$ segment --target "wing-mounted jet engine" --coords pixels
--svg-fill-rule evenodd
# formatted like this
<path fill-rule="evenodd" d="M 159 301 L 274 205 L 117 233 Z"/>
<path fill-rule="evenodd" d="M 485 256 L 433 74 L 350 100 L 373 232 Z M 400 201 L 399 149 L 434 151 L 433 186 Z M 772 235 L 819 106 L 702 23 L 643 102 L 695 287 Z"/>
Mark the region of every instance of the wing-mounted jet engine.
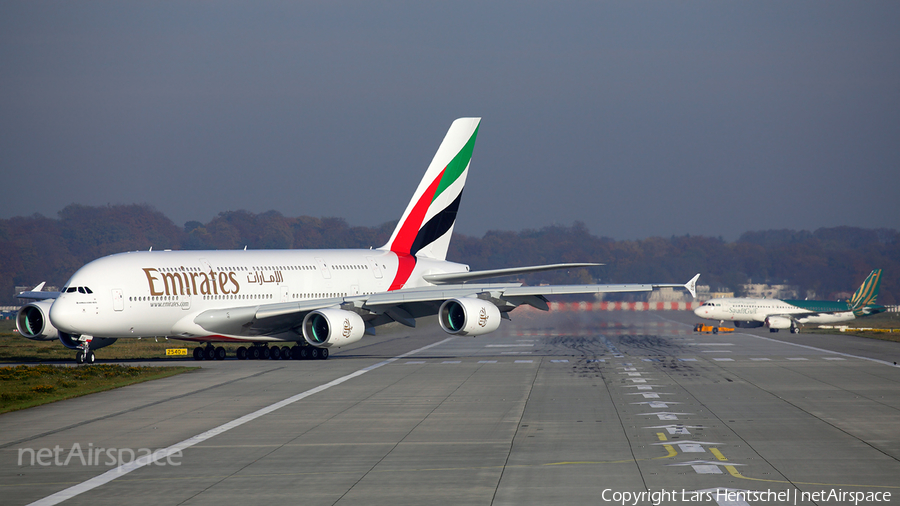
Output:
<path fill-rule="evenodd" d="M 325 308 L 310 312 L 303 320 L 302 333 L 305 340 L 310 345 L 321 349 L 320 353 L 327 357 L 329 347 L 340 347 L 357 342 L 363 337 L 365 330 L 365 323 L 360 315 L 354 312 L 335 308 Z"/>
<path fill-rule="evenodd" d="M 782 316 L 768 316 L 765 321 L 765 326 L 769 328 L 771 332 L 776 332 L 781 329 L 792 329 L 793 325 L 793 322 L 790 318 Z"/>
<path fill-rule="evenodd" d="M 18 331 L 21 336 L 31 340 L 44 341 L 49 341 L 57 339 L 58 335 L 58 331 L 51 323 L 49 317 L 50 308 L 53 304 L 53 300 L 41 300 L 24 305 L 17 313 L 16 322 Z"/>
<path fill-rule="evenodd" d="M 443 302 L 438 313 L 440 325 L 445 332 L 455 335 L 468 336 L 476 336 L 492 332 L 499 328 L 501 317 L 499 309 L 492 302 L 470 297 L 450 299 Z"/>

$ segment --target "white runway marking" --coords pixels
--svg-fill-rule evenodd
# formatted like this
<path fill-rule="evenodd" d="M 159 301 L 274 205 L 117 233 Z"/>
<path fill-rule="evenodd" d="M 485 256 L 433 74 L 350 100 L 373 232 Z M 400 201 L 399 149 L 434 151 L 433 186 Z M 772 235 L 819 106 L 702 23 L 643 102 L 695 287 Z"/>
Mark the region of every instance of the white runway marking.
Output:
<path fill-rule="evenodd" d="M 878 363 L 889 366 L 896 367 L 893 363 L 883 360 L 875 359 L 867 357 L 849 354 L 815 347 L 787 342 L 751 334 L 740 334 L 752 337 L 781 344 L 789 345 L 822 352 L 835 355 L 839 355 L 845 357 L 855 358 Z"/>
<path fill-rule="evenodd" d="M 49 506 L 57 504 L 110 482 L 131 472 L 156 462 L 169 456 L 205 441 L 305 398 L 333 387 L 400 359 L 443 344 L 456 338 L 448 338 L 438 342 L 383 361 L 334 380 L 270 405 L 158 451 L 152 455 L 143 457 L 122 465 L 81 483 L 73 486 L 34 502 L 29 505 Z"/>

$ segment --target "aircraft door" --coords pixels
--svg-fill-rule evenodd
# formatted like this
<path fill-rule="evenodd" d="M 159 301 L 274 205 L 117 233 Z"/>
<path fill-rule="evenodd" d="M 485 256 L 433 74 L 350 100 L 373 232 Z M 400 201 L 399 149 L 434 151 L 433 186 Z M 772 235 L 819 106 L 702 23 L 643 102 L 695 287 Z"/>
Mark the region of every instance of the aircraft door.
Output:
<path fill-rule="evenodd" d="M 113 289 L 112 292 L 113 307 L 114 311 L 120 312 L 124 310 L 124 294 L 122 289 Z"/>
<path fill-rule="evenodd" d="M 318 268 L 324 279 L 331 279 L 331 275 L 327 265 L 323 258 L 316 257 L 315 260 L 317 264 Z"/>
<path fill-rule="evenodd" d="M 289 287 L 286 285 L 281 285 L 281 302 L 288 302 L 289 300 Z"/>
<path fill-rule="evenodd" d="M 374 275 L 376 279 L 380 279 L 383 277 L 382 270 L 373 257 L 367 257 L 366 258 L 370 268 L 371 268 Z"/>

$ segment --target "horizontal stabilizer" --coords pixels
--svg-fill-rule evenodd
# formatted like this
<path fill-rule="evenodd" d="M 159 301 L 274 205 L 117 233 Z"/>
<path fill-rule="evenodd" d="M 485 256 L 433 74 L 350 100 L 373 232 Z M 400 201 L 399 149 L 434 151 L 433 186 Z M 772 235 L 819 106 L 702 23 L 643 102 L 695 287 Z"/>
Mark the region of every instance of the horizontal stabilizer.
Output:
<path fill-rule="evenodd" d="M 460 273 L 436 274 L 424 275 L 423 279 L 429 282 L 437 284 L 463 283 L 469 281 L 498 277 L 516 275 L 553 270 L 557 270 L 578 268 L 600 266 L 605 265 L 601 263 L 564 263 L 562 264 L 553 264 L 489 270 Z"/>

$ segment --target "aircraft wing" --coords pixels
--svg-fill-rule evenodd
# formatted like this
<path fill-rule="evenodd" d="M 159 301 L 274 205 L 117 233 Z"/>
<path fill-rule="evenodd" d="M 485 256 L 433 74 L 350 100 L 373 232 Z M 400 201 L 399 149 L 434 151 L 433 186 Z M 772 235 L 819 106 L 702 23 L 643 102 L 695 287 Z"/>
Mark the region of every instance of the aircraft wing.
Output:
<path fill-rule="evenodd" d="M 58 298 L 60 294 L 59 292 L 46 292 L 42 290 L 46 282 L 42 282 L 30 291 L 23 291 L 16 295 L 16 297 L 22 299 L 45 300 Z"/>
<path fill-rule="evenodd" d="M 489 278 L 507 276 L 554 270 L 601 266 L 603 263 L 565 263 L 563 264 L 553 264 L 488 270 L 460 273 L 434 274 L 424 275 L 423 279 L 429 282 L 437 284 L 454 283 L 464 283 L 470 281 Z"/>
<path fill-rule="evenodd" d="M 333 308 L 355 312 L 364 318 L 368 330 L 394 321 L 410 327 L 415 327 L 415 319 L 437 314 L 442 303 L 450 299 L 475 298 L 489 301 L 499 308 L 503 315 L 520 305 L 527 304 L 542 310 L 549 310 L 547 296 L 571 294 L 646 292 L 663 287 L 683 288 L 695 296 L 695 285 L 699 274 L 685 284 L 628 284 L 523 286 L 519 283 L 491 283 L 443 285 L 403 289 L 375 294 L 269 304 L 258 306 L 217 309 L 205 311 L 193 318 L 193 322 L 209 332 L 221 334 L 255 336 L 287 332 L 299 328 L 307 314 L 318 309 Z"/>

